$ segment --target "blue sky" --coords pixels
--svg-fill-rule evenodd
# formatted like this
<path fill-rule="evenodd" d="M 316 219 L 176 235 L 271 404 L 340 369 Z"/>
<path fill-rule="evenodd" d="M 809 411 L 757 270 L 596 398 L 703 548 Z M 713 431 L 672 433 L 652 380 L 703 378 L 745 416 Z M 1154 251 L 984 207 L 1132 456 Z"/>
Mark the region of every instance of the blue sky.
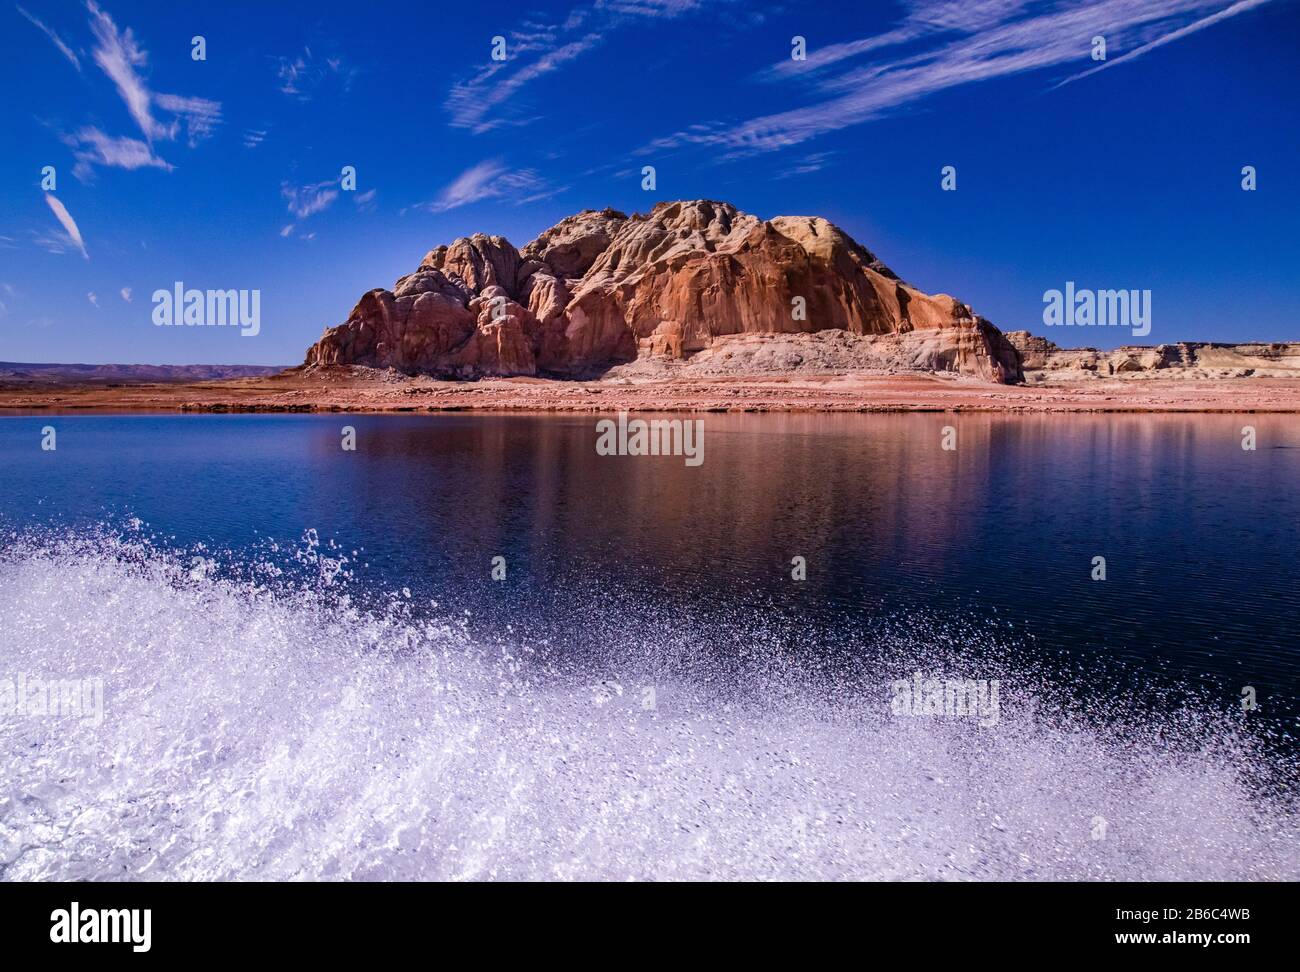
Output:
<path fill-rule="evenodd" d="M 1300 109 L 1300 5 L 1293 0 L 1095 0 L 1075 3 L 998 0 L 756 4 L 723 0 L 605 0 L 549 4 L 319 3 L 274 11 L 265 3 L 33 2 L 0 6 L 0 131 L 0 361 L 296 364 L 323 328 L 342 322 L 359 295 L 412 270 L 429 247 L 478 230 L 508 236 L 518 247 L 563 216 L 587 207 L 643 211 L 664 198 L 721 198 L 758 215 L 825 215 L 919 288 L 952 293 L 1004 329 L 1027 328 L 1061 340 L 1042 326 L 1043 293 L 1072 279 L 1081 287 L 1152 290 L 1152 343 L 1180 340 L 1300 340 Z M 155 328 L 149 295 L 179 280 L 188 287 L 260 289 L 262 326 L 255 338 L 231 328 Z M 1067 332 L 1068 342 L 1112 346 L 1134 340 L 1119 329 Z M 957 167 L 957 192 L 940 191 L 940 169 Z M 1256 166 L 1258 190 L 1241 191 L 1241 166 Z M 657 190 L 642 191 L 640 168 L 657 167 Z M 791 60 L 793 36 L 807 38 L 807 61 Z M 345 164 L 357 168 L 356 191 L 338 185 Z M 42 167 L 56 168 L 57 191 L 41 190 Z M 1091 39 L 1106 37 L 1107 61 L 1093 61 Z M 506 37 L 506 61 L 490 60 L 495 35 Z M 205 37 L 206 61 L 191 59 L 193 36 Z"/>

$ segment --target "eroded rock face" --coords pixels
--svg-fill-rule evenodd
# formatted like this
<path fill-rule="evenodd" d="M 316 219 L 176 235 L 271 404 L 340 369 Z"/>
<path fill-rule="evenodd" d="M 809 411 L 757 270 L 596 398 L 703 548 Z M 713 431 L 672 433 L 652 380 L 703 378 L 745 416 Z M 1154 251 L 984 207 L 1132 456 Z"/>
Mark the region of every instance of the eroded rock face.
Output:
<path fill-rule="evenodd" d="M 500 286 L 510 295 L 514 294 L 518 281 L 521 258 L 517 250 L 503 237 L 476 234 L 471 237 L 458 239 L 449 246 L 443 245 L 431 250 L 421 262 L 419 270 L 437 269 L 475 295 L 489 286 Z"/>
<path fill-rule="evenodd" d="M 567 278 L 581 277 L 608 247 L 627 220 L 623 213 L 610 209 L 601 211 L 587 210 L 567 218 L 541 234 L 524 248 L 523 257 L 527 260 L 534 260 L 543 265 L 553 274 Z"/>
<path fill-rule="evenodd" d="M 690 356 L 734 335 L 842 330 L 858 336 L 915 334 L 906 366 L 926 370 L 951 371 L 1003 382 L 1021 381 L 1020 353 L 994 326 L 948 295 L 930 296 L 904 283 L 873 255 L 832 224 L 817 217 L 779 217 L 765 221 L 718 201 L 660 203 L 647 216 L 589 210 L 564 219 L 518 251 L 506 239 L 478 234 L 429 251 L 416 272 L 399 280 L 392 291 L 377 290 L 365 295 L 344 324 L 331 329 L 307 353 L 307 364 L 360 364 L 452 377 L 527 375 L 587 375 L 643 355 Z"/>

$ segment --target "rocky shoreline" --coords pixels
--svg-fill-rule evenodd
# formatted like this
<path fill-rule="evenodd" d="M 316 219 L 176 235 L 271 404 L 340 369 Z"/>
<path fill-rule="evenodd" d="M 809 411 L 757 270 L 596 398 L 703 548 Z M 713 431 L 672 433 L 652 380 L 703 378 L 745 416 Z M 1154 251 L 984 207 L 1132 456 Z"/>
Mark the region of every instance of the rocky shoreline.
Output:
<path fill-rule="evenodd" d="M 665 377 L 610 377 L 589 381 L 559 381 L 525 377 L 451 381 L 359 367 L 295 368 L 275 376 L 200 382 L 142 383 L 110 387 L 84 384 L 27 386 L 0 383 L 0 412 L 76 413 L 89 411 L 294 412 L 426 412 L 455 411 L 615 412 L 622 411 L 854 412 L 914 411 L 1040 413 L 1121 412 L 1263 412 L 1300 413 L 1300 378 L 1177 378 L 1141 379 L 1095 376 L 1085 380 L 1062 380 L 1009 385 L 956 376 L 915 373 L 676 375 Z"/>

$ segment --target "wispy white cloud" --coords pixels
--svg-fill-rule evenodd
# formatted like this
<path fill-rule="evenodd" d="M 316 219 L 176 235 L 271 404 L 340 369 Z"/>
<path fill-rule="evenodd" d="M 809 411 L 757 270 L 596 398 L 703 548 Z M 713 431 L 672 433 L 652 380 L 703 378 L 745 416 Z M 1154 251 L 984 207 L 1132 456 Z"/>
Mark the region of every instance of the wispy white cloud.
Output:
<path fill-rule="evenodd" d="M 511 122 L 501 118 L 489 118 L 493 111 L 510 100 L 520 89 L 541 76 L 554 72 L 567 62 L 573 60 L 602 43 L 602 35 L 591 33 L 549 50 L 505 77 L 493 80 L 506 62 L 497 62 L 472 79 L 454 86 L 447 102 L 454 127 L 468 128 L 477 134 Z M 532 51 L 532 47 L 525 47 L 524 51 Z"/>
<path fill-rule="evenodd" d="M 114 84 L 130 115 L 148 142 L 175 140 L 184 122 L 188 141 L 191 147 L 209 136 L 221 119 L 221 103 L 204 98 L 158 93 L 150 89 L 142 73 L 149 59 L 130 28 L 119 28 L 110 15 L 93 0 L 85 0 L 95 44 L 92 54 L 94 61 Z M 154 108 L 173 117 L 163 121 L 155 116 Z"/>
<path fill-rule="evenodd" d="M 80 231 L 75 221 L 63 203 L 50 192 L 43 193 L 46 201 L 66 233 L 68 238 L 82 254 L 85 259 L 90 260 Z"/>
<path fill-rule="evenodd" d="M 264 140 L 268 134 L 268 130 L 248 129 L 243 133 L 243 146 L 250 149 L 258 147 Z"/>
<path fill-rule="evenodd" d="M 834 152 L 822 152 L 809 154 L 793 162 L 784 170 L 777 174 L 776 178 L 781 179 L 814 173 L 826 168 L 835 154 Z"/>
<path fill-rule="evenodd" d="M 453 127 L 465 128 L 477 134 L 507 125 L 526 124 L 536 119 L 526 108 L 509 105 L 521 90 L 539 78 L 551 74 L 601 45 L 612 32 L 654 20 L 672 20 L 711 5 L 726 5 L 729 0 L 595 0 L 572 9 L 562 23 L 550 24 L 526 21 L 506 35 L 506 61 L 493 61 L 451 87 L 446 103 Z"/>
<path fill-rule="evenodd" d="M 307 65 L 304 58 L 300 56 L 293 60 L 281 57 L 277 74 L 281 93 L 288 95 L 298 96 L 303 93 L 299 87 L 299 81 L 306 70 Z"/>
<path fill-rule="evenodd" d="M 166 94 L 156 94 L 153 102 L 163 110 L 174 114 L 185 122 L 188 146 L 194 147 L 200 142 L 209 137 L 221 120 L 221 107 L 220 103 L 199 97 L 190 97 Z"/>
<path fill-rule="evenodd" d="M 128 287 L 123 287 L 119 292 L 121 297 L 125 302 L 130 303 L 132 302 L 132 288 Z"/>
<path fill-rule="evenodd" d="M 52 254 L 63 254 L 77 249 L 64 232 L 49 232 L 30 230 L 30 236 L 33 243 L 40 248 Z"/>
<path fill-rule="evenodd" d="M 221 121 L 221 103 L 205 98 L 152 92 L 143 74 L 148 58 L 130 28 L 119 28 L 111 16 L 93 0 L 85 0 L 93 42 L 92 59 L 113 83 L 129 114 L 144 136 L 144 141 L 130 137 L 108 135 L 96 126 L 84 127 L 75 133 L 63 136 L 63 141 L 72 149 L 76 161 L 72 173 L 85 182 L 93 177 L 94 169 L 101 166 L 127 169 L 154 168 L 171 171 L 173 166 L 157 154 L 153 147 L 155 142 L 174 140 L 184 127 L 189 146 L 193 147 L 210 136 Z M 47 28 L 19 6 L 20 12 L 39 27 Z M 70 48 L 65 52 L 80 71 L 80 62 Z"/>
<path fill-rule="evenodd" d="M 87 293 L 87 298 L 90 304 L 91 304 L 97 308 L 99 307 L 99 300 L 97 294 L 92 291 Z"/>
<path fill-rule="evenodd" d="M 604 0 L 594 5 L 595 9 L 624 15 L 656 19 L 671 19 L 698 10 L 706 5 L 706 0 Z"/>
<path fill-rule="evenodd" d="M 364 192 L 353 194 L 353 202 L 358 211 L 367 212 L 372 212 L 376 207 L 375 200 L 377 196 L 377 189 L 371 189 Z"/>
<path fill-rule="evenodd" d="M 47 36 L 61 53 L 68 59 L 79 72 L 81 71 L 80 59 L 68 44 L 62 39 L 58 33 L 31 14 L 21 6 L 16 6 L 19 13 Z"/>
<path fill-rule="evenodd" d="M 76 163 L 73 170 L 74 174 L 83 181 L 91 177 L 95 166 L 120 168 L 130 170 L 151 167 L 172 171 L 173 166 L 155 154 L 151 146 L 145 142 L 125 136 L 110 136 L 96 128 L 86 127 L 62 140 L 72 148 Z"/>
<path fill-rule="evenodd" d="M 1152 50 L 1204 29 L 1216 23 L 1269 2 L 1269 0 L 1240 0 L 1229 7 L 1175 30 L 1118 57 L 1101 62 L 1098 66 L 1071 76 L 1059 83 L 1056 87 L 1084 78 L 1111 67 L 1136 59 Z"/>
<path fill-rule="evenodd" d="M 94 60 L 115 85 L 130 114 L 146 137 L 167 139 L 173 137 L 168 127 L 156 121 L 151 112 L 151 95 L 137 69 L 144 66 L 147 61 L 146 52 L 138 46 L 130 28 L 119 30 L 113 19 L 92 0 L 86 0 L 91 17 L 90 25 L 97 44 L 93 52 Z"/>
<path fill-rule="evenodd" d="M 658 152 L 696 145 L 725 151 L 724 158 L 787 148 L 837 130 L 873 121 L 939 92 L 967 84 L 1087 61 L 1092 36 L 1103 35 L 1111 51 L 1130 51 L 1104 64 L 1111 67 L 1212 24 L 1261 5 L 1269 0 L 1245 0 L 1225 6 L 1223 0 L 1089 0 L 1069 4 L 1054 0 L 915 0 L 903 22 L 879 34 L 810 51 L 806 62 L 782 61 L 762 74 L 767 79 L 797 79 L 811 87 L 812 99 L 800 107 L 732 122 L 695 125 L 651 142 L 645 149 Z M 869 62 L 854 66 L 852 59 L 871 54 Z M 874 55 L 898 48 L 881 60 Z M 1091 69 L 1068 80 L 1094 73 Z"/>
<path fill-rule="evenodd" d="M 300 220 L 305 219 L 330 207 L 339 196 L 339 191 L 335 182 L 325 181 L 310 185 L 296 186 L 286 182 L 282 183 L 281 194 L 286 199 L 288 211 Z"/>
<path fill-rule="evenodd" d="M 436 213 L 491 199 L 505 199 L 517 205 L 549 197 L 563 190 L 551 187 L 533 169 L 510 169 L 501 160 L 485 160 L 465 171 L 443 189 L 435 200 L 422 206 L 428 211 Z"/>
<path fill-rule="evenodd" d="M 310 47 L 304 47 L 303 52 L 292 58 L 278 57 L 277 77 L 281 93 L 301 101 L 311 100 L 321 85 L 328 79 L 336 79 L 344 91 L 349 90 L 357 73 L 356 69 L 347 65 L 341 56 L 317 57 Z"/>

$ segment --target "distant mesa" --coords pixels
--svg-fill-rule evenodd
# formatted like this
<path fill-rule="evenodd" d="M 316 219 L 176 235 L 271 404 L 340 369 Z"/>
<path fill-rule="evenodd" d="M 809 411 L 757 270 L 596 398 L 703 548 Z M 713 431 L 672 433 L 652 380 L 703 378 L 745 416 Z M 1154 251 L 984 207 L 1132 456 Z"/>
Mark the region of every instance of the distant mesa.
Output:
<path fill-rule="evenodd" d="M 1300 377 L 1300 342 L 1245 343 L 1183 342 L 1150 346 L 1122 346 L 1110 351 L 1091 348 L 1064 349 L 1045 338 L 1021 330 L 1007 332 L 1005 336 L 1020 352 L 1025 375 L 1030 382 L 1073 381 L 1090 378 L 1134 378 L 1177 377 L 1185 378 Z"/>
<path fill-rule="evenodd" d="M 30 386 L 82 384 L 88 385 L 174 383 L 268 377 L 284 371 L 282 366 L 225 365 L 202 365 L 87 364 L 0 362 L 0 386 Z"/>
<path fill-rule="evenodd" d="M 1020 351 L 994 326 L 949 295 L 929 295 L 907 284 L 847 234 L 823 218 L 783 216 L 764 221 L 721 201 L 662 202 L 645 215 L 590 209 L 564 219 L 519 250 L 503 237 L 477 234 L 431 250 L 416 269 L 391 288 L 366 292 L 342 324 L 331 328 L 307 352 L 305 366 L 359 365 L 448 378 L 523 376 L 591 378 L 619 366 L 672 367 L 686 362 L 725 371 L 724 361 L 733 357 L 760 371 L 796 370 L 809 354 L 826 365 L 956 373 L 1008 384 L 1023 381 Z"/>

